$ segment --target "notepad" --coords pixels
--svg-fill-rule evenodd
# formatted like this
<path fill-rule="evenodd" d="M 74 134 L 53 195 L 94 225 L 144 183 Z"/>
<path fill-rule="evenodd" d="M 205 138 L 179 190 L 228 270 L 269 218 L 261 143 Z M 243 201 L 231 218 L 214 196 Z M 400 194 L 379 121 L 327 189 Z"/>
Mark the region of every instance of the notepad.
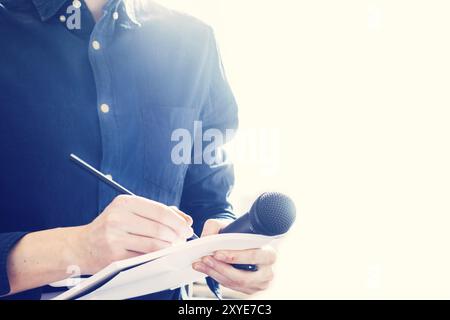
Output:
<path fill-rule="evenodd" d="M 67 291 L 56 297 L 52 300 L 68 300 L 72 299 L 87 300 L 120 300 L 133 298 L 166 290 L 172 290 L 205 278 L 205 274 L 193 270 L 192 263 L 219 250 L 241 250 L 261 248 L 267 245 L 275 245 L 281 237 L 272 237 L 249 234 L 219 234 L 176 245 L 169 248 L 137 257 L 115 262 Z"/>

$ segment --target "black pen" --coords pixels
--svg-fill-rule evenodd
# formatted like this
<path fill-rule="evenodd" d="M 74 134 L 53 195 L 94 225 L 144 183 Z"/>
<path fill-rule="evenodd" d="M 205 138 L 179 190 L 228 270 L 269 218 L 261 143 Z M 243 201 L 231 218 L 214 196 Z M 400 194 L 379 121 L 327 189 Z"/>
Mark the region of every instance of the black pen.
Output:
<path fill-rule="evenodd" d="M 70 154 L 70 158 L 85 169 L 100 179 L 101 181 L 114 188 L 119 192 L 123 194 L 134 196 L 136 195 L 118 183 L 113 180 L 109 178 L 101 172 L 74 154 Z M 192 237 L 187 240 L 194 240 L 200 238 L 194 233 Z"/>

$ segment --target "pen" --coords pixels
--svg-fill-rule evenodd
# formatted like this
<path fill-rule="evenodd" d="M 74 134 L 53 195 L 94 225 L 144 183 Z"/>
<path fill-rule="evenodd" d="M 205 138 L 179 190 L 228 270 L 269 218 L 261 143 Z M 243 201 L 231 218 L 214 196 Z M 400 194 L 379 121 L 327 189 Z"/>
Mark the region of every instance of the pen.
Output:
<path fill-rule="evenodd" d="M 115 188 L 115 189 L 123 194 L 132 195 L 130 196 L 135 196 L 135 194 L 130 191 L 108 177 L 80 158 L 74 154 L 70 154 L 71 159 L 93 174 L 105 183 Z"/>
<path fill-rule="evenodd" d="M 113 180 L 109 178 L 101 172 L 83 160 L 74 154 L 70 154 L 70 158 L 75 162 L 88 171 L 97 177 L 103 182 L 108 185 L 114 188 L 119 192 L 123 194 L 132 195 L 130 196 L 135 196 L 135 194 L 118 183 Z M 194 233 L 192 237 L 187 240 L 194 240 L 200 238 Z"/>

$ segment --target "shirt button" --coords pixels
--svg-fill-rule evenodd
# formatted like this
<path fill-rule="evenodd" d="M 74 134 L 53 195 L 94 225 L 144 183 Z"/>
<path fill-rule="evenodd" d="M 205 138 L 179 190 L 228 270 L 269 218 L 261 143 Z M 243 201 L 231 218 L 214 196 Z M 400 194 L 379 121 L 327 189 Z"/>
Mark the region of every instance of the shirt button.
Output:
<path fill-rule="evenodd" d="M 78 10 L 81 6 L 81 2 L 78 0 L 74 0 L 72 3 L 73 7 L 77 8 Z"/>
<path fill-rule="evenodd" d="M 112 175 L 108 174 L 104 176 L 106 177 L 106 178 L 112 181 L 113 179 Z"/>
<path fill-rule="evenodd" d="M 66 20 L 66 17 L 63 15 L 62 14 L 59 18 L 59 19 L 63 24 Z"/>
<path fill-rule="evenodd" d="M 110 111 L 110 108 L 108 104 L 102 104 L 100 107 L 101 111 L 106 114 L 107 113 Z"/>
<path fill-rule="evenodd" d="M 92 43 L 92 46 L 94 50 L 99 50 L 101 46 L 100 47 L 100 43 L 96 40 L 95 39 Z"/>
<path fill-rule="evenodd" d="M 112 16 L 114 20 L 118 20 L 119 16 L 119 13 L 118 12 L 114 12 Z"/>

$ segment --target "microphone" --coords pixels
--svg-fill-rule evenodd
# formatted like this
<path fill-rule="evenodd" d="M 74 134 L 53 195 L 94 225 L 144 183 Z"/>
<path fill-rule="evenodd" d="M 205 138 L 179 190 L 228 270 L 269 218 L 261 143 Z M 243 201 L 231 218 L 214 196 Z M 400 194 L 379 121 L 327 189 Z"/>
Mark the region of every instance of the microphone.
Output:
<path fill-rule="evenodd" d="M 295 205 L 291 198 L 281 193 L 275 192 L 269 192 L 261 195 L 253 204 L 249 212 L 245 214 L 220 231 L 220 233 L 246 233 L 263 235 L 268 236 L 275 236 L 282 235 L 288 232 L 295 220 L 296 216 L 296 210 Z M 247 271 L 257 271 L 257 267 L 253 265 L 233 265 L 235 268 Z"/>

